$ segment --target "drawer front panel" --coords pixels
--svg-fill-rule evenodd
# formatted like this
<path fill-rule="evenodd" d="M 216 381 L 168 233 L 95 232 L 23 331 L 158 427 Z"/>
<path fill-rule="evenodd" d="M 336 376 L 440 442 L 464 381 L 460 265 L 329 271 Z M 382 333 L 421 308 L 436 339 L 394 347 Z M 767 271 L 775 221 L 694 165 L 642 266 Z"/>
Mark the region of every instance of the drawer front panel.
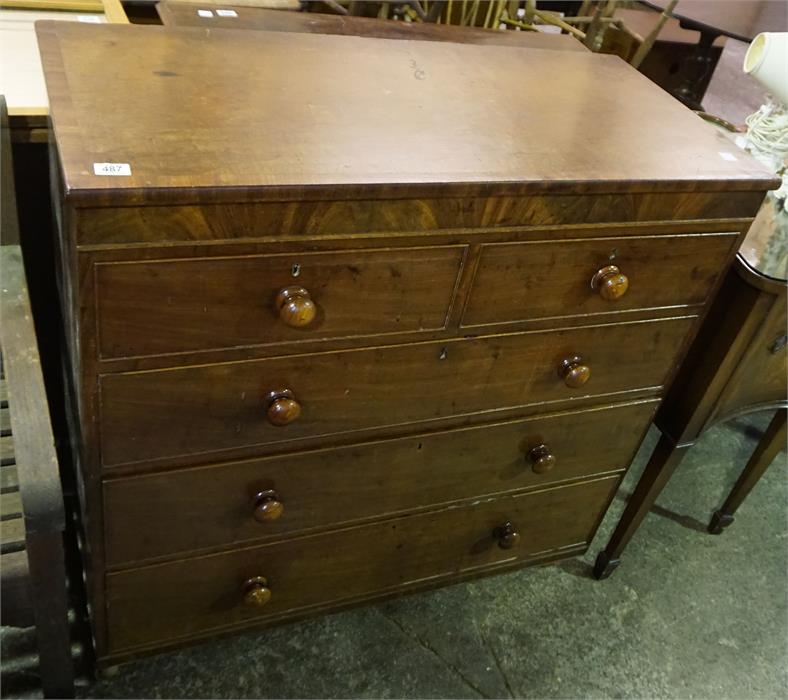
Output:
<path fill-rule="evenodd" d="M 545 242 L 494 244 L 483 245 L 475 280 L 463 317 L 463 326 L 470 326 L 521 321 L 542 318 L 578 316 L 703 303 L 739 235 L 739 233 L 653 236 Z M 609 266 L 616 266 L 628 281 L 628 289 L 618 298 L 609 301 L 600 295 L 600 278 L 595 290 L 591 281 L 597 272 Z"/>
<path fill-rule="evenodd" d="M 413 331 L 443 329 L 464 257 L 465 246 L 266 255 L 96 264 L 96 274 L 100 351 L 103 358 L 147 355 Z M 300 321 L 289 318 L 276 301 L 281 290 L 299 288 L 307 292 L 295 295 L 303 313 L 305 299 L 311 302 L 311 321 L 301 314 Z"/>
<path fill-rule="evenodd" d="M 205 631 L 223 626 L 260 620 L 297 610 L 390 590 L 430 578 L 445 576 L 519 558 L 526 564 L 530 558 L 561 547 L 589 542 L 618 484 L 618 476 L 586 483 L 501 499 L 283 542 L 106 575 L 110 646 L 113 651 Z M 254 577 L 264 577 L 272 594 L 268 603 L 258 608 L 243 603 L 244 582 Z M 511 521 L 521 539 L 509 550 L 500 547 L 493 531 Z"/>
<path fill-rule="evenodd" d="M 788 340 L 786 336 L 786 317 L 788 313 L 786 301 L 786 292 L 784 287 L 774 302 L 756 335 L 752 338 L 746 351 L 739 361 L 736 370 L 729 380 L 714 411 L 713 419 L 717 420 L 725 415 L 748 406 L 771 404 L 788 401 Z"/>
<path fill-rule="evenodd" d="M 102 457 L 106 466 L 274 443 L 464 415 L 543 402 L 661 386 L 695 318 L 683 318 L 418 344 L 109 375 L 101 377 Z M 591 370 L 590 379 L 580 388 L 569 388 L 557 372 L 563 360 L 577 354 Z M 292 419 L 295 413 L 271 415 L 272 409 L 291 408 L 300 406 L 300 415 L 287 425 L 275 425 L 270 422 Z M 272 401 L 285 388 L 291 392 L 292 402 Z"/>
<path fill-rule="evenodd" d="M 165 473 L 105 481 L 104 490 L 107 560 L 114 565 L 204 548 L 285 535 L 317 527 L 336 526 L 366 519 L 621 469 L 629 466 L 658 401 L 650 401 L 501 423 L 497 425 L 458 429 L 410 437 Z M 272 502 L 278 517 L 269 517 Z"/>

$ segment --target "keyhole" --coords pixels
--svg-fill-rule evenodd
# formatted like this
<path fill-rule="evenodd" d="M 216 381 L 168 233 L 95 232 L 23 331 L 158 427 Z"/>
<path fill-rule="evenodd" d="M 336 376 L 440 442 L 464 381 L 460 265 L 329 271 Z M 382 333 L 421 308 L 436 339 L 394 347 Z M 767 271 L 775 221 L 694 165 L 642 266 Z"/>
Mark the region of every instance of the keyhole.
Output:
<path fill-rule="evenodd" d="M 294 278 L 299 276 L 301 271 L 301 267 L 299 263 L 293 263 L 291 267 L 291 274 Z"/>
<path fill-rule="evenodd" d="M 619 252 L 617 248 L 613 248 L 609 255 L 609 260 L 611 261 L 615 260 L 618 256 Z"/>
<path fill-rule="evenodd" d="M 447 357 L 447 350 L 445 347 L 441 349 L 438 359 L 441 360 L 445 360 Z"/>

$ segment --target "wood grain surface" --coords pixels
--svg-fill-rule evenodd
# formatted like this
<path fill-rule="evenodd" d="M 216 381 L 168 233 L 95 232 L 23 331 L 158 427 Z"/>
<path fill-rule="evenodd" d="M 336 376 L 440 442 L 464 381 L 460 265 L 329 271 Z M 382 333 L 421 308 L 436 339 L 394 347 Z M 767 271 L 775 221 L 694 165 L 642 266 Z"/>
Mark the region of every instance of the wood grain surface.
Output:
<path fill-rule="evenodd" d="M 106 375 L 100 379 L 103 465 L 111 466 L 159 458 L 193 455 L 253 445 L 261 446 L 297 440 L 523 406 L 661 386 L 671 369 L 695 317 L 683 318 L 424 343 L 160 370 Z M 268 393 L 285 388 L 291 390 L 301 407 L 300 417 L 288 426 L 273 426 L 266 418 Z M 569 389 L 557 372 L 563 359 L 578 354 L 591 369 L 591 379 L 580 389 Z"/>
<path fill-rule="evenodd" d="M 631 462 L 658 402 L 654 399 L 641 402 L 432 433 L 232 463 L 104 481 L 108 563 L 115 565 L 257 540 L 269 540 L 302 532 L 425 509 L 454 501 L 492 495 L 624 469 Z M 255 494 L 272 489 L 284 508 L 278 518 L 260 523 L 254 517 Z M 550 472 L 537 473 L 528 453 L 543 443 L 548 446 L 556 462 Z"/>
<path fill-rule="evenodd" d="M 110 650 L 115 651 L 151 642 L 206 631 L 223 626 L 265 619 L 297 610 L 392 589 L 405 589 L 408 585 L 434 577 L 446 577 L 507 560 L 521 560 L 522 565 L 548 551 L 588 542 L 619 481 L 618 475 L 595 481 L 424 514 L 257 547 L 116 573 L 107 575 Z M 243 582 L 258 575 L 266 577 L 272 593 L 269 603 L 260 609 L 243 604 Z M 506 521 L 514 522 L 521 536 L 519 547 L 502 550 L 492 532 Z"/>
<path fill-rule="evenodd" d="M 466 195 L 495 191 L 501 182 L 512 184 L 525 193 L 529 188 L 600 191 L 619 185 L 631 190 L 764 190 L 777 182 L 773 175 L 744 152 L 723 156 L 732 149 L 728 140 L 616 57 L 585 53 L 273 32 L 261 43 L 257 32 L 227 30 L 220 32 L 140 26 L 102 26 L 44 22 L 37 25 L 54 127 L 68 196 L 105 192 L 106 197 L 120 202 L 197 200 L 205 190 L 232 200 L 244 191 L 257 198 L 307 198 L 363 191 L 371 197 L 403 196 L 427 184 L 441 184 L 447 196 L 458 189 Z M 128 176 L 95 175 L 95 163 L 128 164 Z M 523 80 L 513 89 L 511 75 L 520 72 L 539 76 L 539 80 Z"/>
<path fill-rule="evenodd" d="M 586 314 L 605 314 L 631 310 L 702 304 L 739 238 L 739 232 L 708 235 L 612 238 L 584 240 L 483 245 L 473 287 L 462 320 L 462 326 L 483 325 L 542 317 L 555 318 Z M 621 298 L 611 301 L 603 298 L 590 284 L 596 272 L 608 265 L 616 265 L 629 279 L 629 287 Z"/>
<path fill-rule="evenodd" d="M 296 240 L 316 236 L 344 237 L 360 234 L 402 234 L 410 232 L 434 232 L 467 228 L 482 229 L 478 234 L 512 227 L 573 225 L 580 229 L 596 224 L 620 222 L 629 225 L 645 222 L 662 226 L 717 219 L 743 219 L 739 223 L 748 225 L 763 201 L 763 192 L 708 192 L 655 194 L 637 193 L 504 196 L 505 186 L 501 185 L 496 196 L 473 198 L 440 196 L 440 188 L 423 197 L 375 201 L 365 198 L 349 200 L 251 203 L 239 199 L 230 206 L 218 204 L 171 206 L 113 207 L 80 209 L 75 234 L 79 246 L 107 246 L 144 243 L 149 246 L 162 243 L 252 239 L 275 240 L 290 238 Z"/>
<path fill-rule="evenodd" d="M 312 253 L 300 252 L 266 256 L 210 257 L 130 263 L 99 264 L 96 270 L 99 333 L 102 357 L 117 357 L 262 344 L 439 329 L 444 327 L 464 257 L 465 246 Z M 279 291 L 295 284 L 307 291 L 316 308 L 315 318 L 302 327 L 292 327 L 282 320 L 275 303 Z"/>

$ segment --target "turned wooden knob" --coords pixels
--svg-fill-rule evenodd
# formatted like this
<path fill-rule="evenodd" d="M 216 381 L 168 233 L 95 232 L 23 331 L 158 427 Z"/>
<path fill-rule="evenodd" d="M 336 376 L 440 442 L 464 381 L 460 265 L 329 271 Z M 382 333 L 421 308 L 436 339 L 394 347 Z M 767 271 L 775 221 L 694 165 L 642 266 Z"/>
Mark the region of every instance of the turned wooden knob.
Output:
<path fill-rule="evenodd" d="M 273 425 L 278 426 L 284 426 L 289 424 L 296 420 L 299 416 L 301 411 L 301 406 L 295 398 L 293 393 L 290 389 L 274 390 L 268 394 L 267 420 Z"/>
<path fill-rule="evenodd" d="M 556 459 L 545 444 L 540 444 L 529 451 L 528 456 L 532 464 L 532 471 L 538 474 L 542 474 L 551 471 L 554 467 L 556 463 Z"/>
<path fill-rule="evenodd" d="M 627 292 L 629 281 L 626 275 L 621 272 L 618 267 L 614 265 L 610 265 L 602 268 L 596 272 L 591 281 L 591 288 L 597 291 L 601 298 L 608 301 L 614 301 L 620 298 Z"/>
<path fill-rule="evenodd" d="M 260 522 L 269 522 L 277 519 L 284 513 L 284 504 L 280 501 L 277 493 L 273 490 L 265 490 L 257 493 L 254 500 L 254 518 Z"/>
<path fill-rule="evenodd" d="M 312 323 L 316 315 L 316 305 L 312 300 L 309 292 L 304 287 L 296 286 L 289 286 L 282 289 L 277 295 L 276 304 L 280 318 L 286 325 L 293 327 L 304 327 Z"/>
<path fill-rule="evenodd" d="M 249 579 L 243 583 L 243 600 L 246 605 L 257 608 L 262 607 L 270 601 L 272 594 L 265 577 L 258 576 Z"/>
<path fill-rule="evenodd" d="M 493 535 L 498 541 L 498 545 L 503 549 L 511 549 L 519 544 L 521 537 L 519 533 L 517 532 L 516 527 L 512 522 L 507 522 L 493 530 Z"/>
<path fill-rule="evenodd" d="M 591 370 L 583 361 L 580 356 L 575 355 L 565 359 L 561 363 L 558 370 L 559 375 L 564 381 L 567 387 L 573 388 L 577 388 L 585 384 L 590 377 Z"/>

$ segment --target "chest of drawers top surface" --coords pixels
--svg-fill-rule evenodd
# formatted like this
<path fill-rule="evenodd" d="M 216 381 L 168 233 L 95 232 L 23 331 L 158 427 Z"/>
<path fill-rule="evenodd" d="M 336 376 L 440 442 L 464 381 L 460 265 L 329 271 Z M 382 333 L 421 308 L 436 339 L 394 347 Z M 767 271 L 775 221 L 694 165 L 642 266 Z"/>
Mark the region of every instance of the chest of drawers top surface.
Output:
<path fill-rule="evenodd" d="M 318 35 L 52 23 L 36 25 L 67 196 L 97 204 L 174 203 L 278 199 L 379 198 L 419 195 L 466 196 L 544 192 L 764 190 L 773 184 L 773 176 L 749 156 L 736 151 L 710 127 L 616 57 L 581 53 Z M 124 175 L 95 174 L 94 164 L 128 164 Z"/>

